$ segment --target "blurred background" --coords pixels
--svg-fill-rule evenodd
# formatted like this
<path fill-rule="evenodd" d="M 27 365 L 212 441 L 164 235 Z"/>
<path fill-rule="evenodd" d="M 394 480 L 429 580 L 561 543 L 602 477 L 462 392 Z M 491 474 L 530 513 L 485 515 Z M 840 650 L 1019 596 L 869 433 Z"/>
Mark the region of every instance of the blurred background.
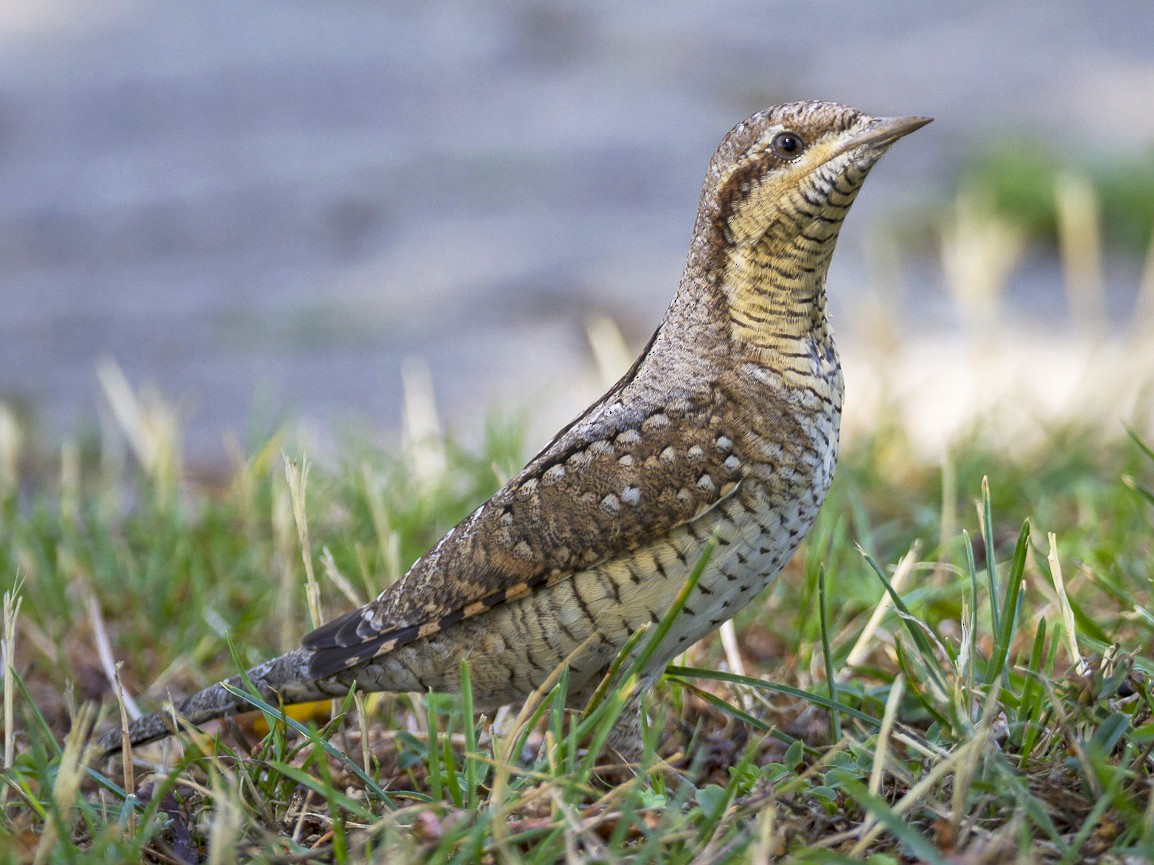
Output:
<path fill-rule="evenodd" d="M 932 114 L 937 122 L 899 145 L 876 169 L 844 229 L 829 284 L 847 374 L 847 436 L 885 412 L 901 418 L 928 455 L 943 450 L 976 419 L 1023 445 L 1055 419 L 1083 414 L 1112 429 L 1148 423 L 1154 284 L 1149 252 L 1154 211 L 1154 12 L 1148 2 L 1013 4 L 915 3 L 878 9 L 859 2 L 573 3 L 509 0 L 478 3 L 298 2 L 8 0 L 0 9 L 0 434 L 4 453 L 55 448 L 111 427 L 171 422 L 182 431 L 187 467 L 210 473 L 227 464 L 227 436 L 253 447 L 287 419 L 302 425 L 310 455 L 331 456 L 345 424 L 366 426 L 383 440 L 445 426 L 468 441 L 491 411 L 523 411 L 536 446 L 619 374 L 656 325 L 678 282 L 707 159 L 727 129 L 753 111 L 787 99 L 820 98 L 846 102 L 873 114 Z"/>

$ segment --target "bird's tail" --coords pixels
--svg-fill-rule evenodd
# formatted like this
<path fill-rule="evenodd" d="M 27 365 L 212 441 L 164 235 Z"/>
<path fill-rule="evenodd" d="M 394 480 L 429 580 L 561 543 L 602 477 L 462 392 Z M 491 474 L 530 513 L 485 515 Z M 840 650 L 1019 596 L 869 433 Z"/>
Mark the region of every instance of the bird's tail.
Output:
<path fill-rule="evenodd" d="M 168 710 L 143 716 L 129 723 L 128 739 L 132 745 L 139 745 L 169 736 L 174 732 L 174 713 L 177 719 L 196 725 L 218 718 L 251 710 L 250 703 L 228 690 L 226 685 L 245 692 L 247 688 L 242 676 L 235 676 L 177 701 Z M 342 695 L 343 687 L 331 680 L 317 680 L 308 676 L 308 664 L 312 651 L 305 649 L 297 649 L 252 668 L 245 675 L 262 698 L 275 705 L 305 702 Z M 108 753 L 115 753 L 123 747 L 123 732 L 118 727 L 101 737 L 98 745 Z"/>

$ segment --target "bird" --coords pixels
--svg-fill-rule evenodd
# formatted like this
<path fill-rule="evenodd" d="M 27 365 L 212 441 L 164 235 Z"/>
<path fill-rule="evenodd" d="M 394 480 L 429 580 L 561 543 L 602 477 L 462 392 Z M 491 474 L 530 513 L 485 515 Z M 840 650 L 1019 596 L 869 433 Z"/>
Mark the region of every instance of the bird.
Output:
<path fill-rule="evenodd" d="M 265 699 L 281 706 L 344 696 L 351 690 L 406 692 L 458 692 L 462 662 L 468 662 L 476 712 L 524 701 L 562 665 L 567 665 L 569 706 L 583 707 L 632 635 L 669 612 L 707 545 L 712 551 L 684 603 L 640 673 L 645 685 L 656 681 L 673 658 L 731 618 L 774 580 L 812 527 L 827 494 L 837 464 L 844 379 L 827 311 L 826 278 L 841 225 L 872 167 L 895 141 L 932 121 L 928 116 L 874 117 L 837 102 L 788 102 L 754 113 L 726 133 L 708 165 L 683 275 L 663 319 L 631 368 L 486 501 L 469 514 L 373 601 L 316 627 L 295 649 L 129 723 L 126 734 L 113 729 L 101 740 L 109 752 L 169 736 L 177 718 L 195 725 L 252 708 L 229 689 L 254 688 Z M 625 716 L 613 737 L 627 753 L 639 723 Z"/>

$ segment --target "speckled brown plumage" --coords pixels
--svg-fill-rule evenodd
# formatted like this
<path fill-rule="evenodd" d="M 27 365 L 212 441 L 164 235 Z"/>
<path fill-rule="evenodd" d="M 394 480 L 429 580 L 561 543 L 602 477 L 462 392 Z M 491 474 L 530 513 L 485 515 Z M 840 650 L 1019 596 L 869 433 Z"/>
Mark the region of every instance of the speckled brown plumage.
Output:
<path fill-rule="evenodd" d="M 572 702 L 585 698 L 633 631 L 667 611 L 709 537 L 719 544 L 694 593 L 646 672 L 656 677 L 671 657 L 727 620 L 772 580 L 808 531 L 821 507 L 836 464 L 843 389 L 840 365 L 825 311 L 825 278 L 841 223 L 871 167 L 896 139 L 929 122 L 926 118 L 871 118 L 838 103 L 804 102 L 777 106 L 749 117 L 728 133 L 709 164 L 684 275 L 665 317 L 641 356 L 625 376 L 567 427 L 511 481 L 451 531 L 378 599 L 306 635 L 300 648 L 249 671 L 249 679 L 270 699 L 291 702 L 344 694 L 352 686 L 373 690 L 454 690 L 462 660 L 469 660 L 478 709 L 524 699 L 569 655 Z M 176 703 L 176 713 L 198 723 L 245 707 L 219 684 Z M 139 743 L 168 733 L 166 719 L 155 714 L 133 723 L 130 738 Z"/>

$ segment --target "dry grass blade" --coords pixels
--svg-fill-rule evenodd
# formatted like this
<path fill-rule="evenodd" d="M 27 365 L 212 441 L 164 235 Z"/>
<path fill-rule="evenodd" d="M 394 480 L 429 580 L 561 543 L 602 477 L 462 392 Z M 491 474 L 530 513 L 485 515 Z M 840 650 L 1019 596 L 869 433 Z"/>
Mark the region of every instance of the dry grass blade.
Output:
<path fill-rule="evenodd" d="M 306 506 L 306 494 L 311 464 L 307 458 L 302 456 L 299 464 L 286 454 L 284 458 L 285 474 L 289 489 L 293 515 L 297 530 L 299 544 L 306 575 L 306 596 L 312 627 L 319 627 L 323 622 L 320 599 L 320 590 L 315 575 L 311 554 Z"/>
<path fill-rule="evenodd" d="M 140 717 L 142 713 L 134 698 L 123 687 L 119 673 L 119 666 L 115 659 L 101 607 L 88 582 L 84 581 L 79 589 L 84 596 L 101 668 L 107 681 L 116 691 L 121 705 L 128 719 L 135 719 Z"/>
<path fill-rule="evenodd" d="M 599 315 L 588 318 L 586 322 L 586 332 L 588 341 L 593 353 L 602 386 L 607 388 L 617 381 L 633 362 L 635 353 L 628 345 L 615 321 L 607 316 Z"/>
<path fill-rule="evenodd" d="M 341 571 L 329 547 L 323 545 L 321 555 L 321 564 L 325 576 L 341 593 L 352 606 L 356 607 L 361 606 L 364 602 L 350 582 Z"/>
<path fill-rule="evenodd" d="M 236 861 L 238 843 L 241 839 L 244 820 L 244 807 L 240 798 L 238 786 L 218 768 L 213 774 L 211 785 L 211 792 L 214 805 L 214 819 L 209 830 L 208 849 L 208 865 L 223 865 Z"/>
<path fill-rule="evenodd" d="M 991 190 L 977 186 L 969 186 L 959 191 L 953 211 L 943 225 L 941 236 L 941 256 L 943 273 L 956 301 L 976 332 L 989 333 L 998 313 L 1000 299 L 1005 291 L 1009 276 L 1024 252 L 1026 236 L 1022 227 L 997 214 Z"/>
<path fill-rule="evenodd" d="M 153 388 L 145 387 L 138 396 L 117 364 L 109 359 L 98 364 L 97 374 L 107 400 L 119 427 L 146 473 L 155 481 L 157 489 L 163 496 L 170 497 L 182 473 L 179 413 L 165 403 Z"/>
<path fill-rule="evenodd" d="M 853 674 L 853 670 L 864 662 L 873 649 L 874 637 L 894 603 L 893 593 L 883 592 L 866 624 L 855 641 L 838 676 L 839 683 L 845 681 Z M 895 591 L 901 591 L 919 559 L 920 543 L 915 542 L 899 561 L 890 582 Z"/>
<path fill-rule="evenodd" d="M 0 662 L 3 666 L 4 695 L 3 702 L 4 736 L 4 772 L 11 770 L 15 758 L 16 730 L 14 701 L 16 689 L 15 678 L 15 655 L 17 639 L 17 625 L 22 604 L 19 578 L 15 587 L 3 595 L 3 634 L 0 643 Z M 6 803 L 8 792 L 8 785 L 0 785 L 0 808 Z"/>
<path fill-rule="evenodd" d="M 428 489 L 443 477 L 447 463 L 442 426 L 437 409 L 431 374 L 426 362 L 417 358 L 407 358 L 402 367 L 403 407 L 402 423 L 404 432 L 405 449 L 410 458 L 413 472 L 418 481 Z"/>
<path fill-rule="evenodd" d="M 722 624 L 719 629 L 719 633 L 727 664 L 730 670 L 736 674 L 742 676 L 746 675 L 746 669 L 735 627 L 732 618 Z"/>
<path fill-rule="evenodd" d="M 130 717 L 120 672 L 119 662 L 113 670 L 115 694 L 116 692 L 120 719 L 121 739 L 121 749 L 120 756 L 122 768 L 122 777 L 125 790 L 135 792 L 136 786 L 132 743 L 129 734 L 129 725 Z"/>
<path fill-rule="evenodd" d="M 1092 184 L 1083 174 L 1063 172 L 1055 179 L 1055 193 L 1058 238 L 1071 312 L 1074 322 L 1092 334 L 1103 334 L 1107 321 L 1102 266 L 1100 202 Z"/>
<path fill-rule="evenodd" d="M 1057 550 L 1056 534 L 1050 531 L 1047 536 L 1049 548 L 1047 557 L 1063 623 L 1067 649 L 1074 668 L 1081 673 L 1086 672 L 1087 664 L 1081 655 L 1078 645 L 1076 619 L 1067 592 L 1061 569 L 1061 563 Z"/>
<path fill-rule="evenodd" d="M 966 752 L 967 756 L 959 762 L 952 789 L 950 824 L 957 832 L 966 820 L 966 806 L 973 779 L 978 776 L 979 766 L 985 752 L 985 746 L 991 735 L 996 718 L 1001 709 L 999 688 L 995 685 L 990 687 L 973 740 L 974 747 Z"/>
<path fill-rule="evenodd" d="M 892 813 L 900 818 L 916 808 L 928 809 L 941 817 L 948 815 L 948 809 L 936 803 L 929 798 L 929 793 L 963 761 L 969 759 L 972 751 L 983 746 L 980 740 L 974 740 L 961 746 L 947 758 L 936 764 L 907 791 L 892 807 Z M 855 831 L 861 833 L 860 840 L 851 852 L 851 856 L 860 856 L 886 827 L 880 820 L 870 819 Z"/>
<path fill-rule="evenodd" d="M 875 796 L 880 794 L 890 745 L 890 737 L 897 723 L 898 712 L 905 689 L 905 681 L 903 676 L 899 674 L 891 685 L 882 720 L 882 725 L 877 736 L 877 745 L 868 784 L 868 791 Z"/>
<path fill-rule="evenodd" d="M 19 468 L 23 446 L 23 438 L 15 413 L 6 402 L 0 401 L 0 495 L 16 488 L 19 478 Z"/>
<path fill-rule="evenodd" d="M 54 846 L 58 838 L 66 838 L 72 829 L 69 820 L 80 793 L 90 755 L 88 749 L 94 714 L 93 707 L 86 704 L 80 708 L 72 729 L 66 739 L 54 781 L 51 788 L 52 818 L 47 821 L 35 852 L 34 865 L 41 865 L 52 857 Z M 130 820 L 126 830 L 132 832 L 131 812 Z"/>

